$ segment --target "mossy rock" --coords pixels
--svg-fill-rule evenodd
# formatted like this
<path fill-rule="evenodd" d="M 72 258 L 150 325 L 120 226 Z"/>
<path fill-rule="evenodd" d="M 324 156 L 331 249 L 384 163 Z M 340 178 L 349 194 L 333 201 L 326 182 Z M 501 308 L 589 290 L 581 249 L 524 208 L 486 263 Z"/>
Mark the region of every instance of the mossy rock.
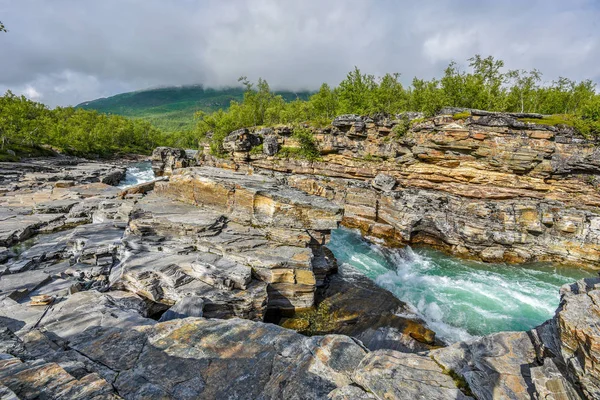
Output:
<path fill-rule="evenodd" d="M 454 114 L 452 118 L 455 120 L 462 120 L 466 119 L 471 116 L 471 113 L 469 111 L 466 111 L 462 112 Z"/>

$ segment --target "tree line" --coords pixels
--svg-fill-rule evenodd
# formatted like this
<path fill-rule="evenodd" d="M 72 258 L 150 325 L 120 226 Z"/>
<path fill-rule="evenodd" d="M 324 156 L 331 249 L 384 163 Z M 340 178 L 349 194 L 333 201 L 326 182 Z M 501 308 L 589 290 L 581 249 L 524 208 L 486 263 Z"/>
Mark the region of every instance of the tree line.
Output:
<path fill-rule="evenodd" d="M 85 156 L 107 157 L 125 153 L 147 154 L 160 145 L 191 147 L 197 145 L 197 140 L 181 135 L 172 135 L 164 133 L 147 122 L 70 107 L 58 107 L 52 110 L 40 103 L 29 100 L 23 96 L 17 96 L 9 91 L 0 98 L 0 154 L 9 154 L 9 150 L 26 155 L 35 149 L 45 145 L 66 154 Z"/>
<path fill-rule="evenodd" d="M 377 113 L 396 114 L 407 111 L 419 111 L 430 117 L 444 107 L 454 107 L 478 109 L 493 111 L 536 113 L 560 116 L 544 121 L 552 124 L 563 123 L 574 126 L 586 136 L 600 136 L 600 96 L 596 92 L 596 86 L 591 80 L 575 81 L 562 77 L 548 83 L 543 83 L 540 70 L 505 70 L 503 60 L 476 55 L 468 60 L 469 70 L 463 71 L 455 61 L 449 64 L 440 79 L 425 80 L 415 77 L 406 88 L 400 81 L 400 73 L 386 74 L 381 77 L 362 73 L 356 66 L 337 87 L 331 87 L 325 83 L 307 101 L 301 100 L 286 102 L 271 91 L 267 82 L 260 78 L 255 85 L 243 76 L 239 81 L 247 88 L 242 102 L 232 101 L 228 110 L 220 110 L 210 114 L 198 113 L 198 133 L 201 138 L 208 135 L 211 139 L 211 148 L 214 154 L 222 153 L 221 141 L 230 132 L 241 127 L 306 122 L 318 125 L 330 123 L 335 116 L 342 114 L 371 115 Z"/>
<path fill-rule="evenodd" d="M 10 150 L 46 145 L 68 154 L 103 157 L 123 153 L 148 153 L 157 146 L 198 147 L 199 141 L 210 140 L 212 154 L 223 154 L 222 141 L 225 136 L 238 128 L 264 125 L 309 123 L 314 126 L 328 125 L 335 116 L 343 114 L 373 115 L 377 113 L 396 114 L 406 111 L 419 111 L 429 116 L 448 106 L 496 111 L 539 113 L 553 115 L 538 122 L 553 124 L 564 123 L 573 126 L 587 137 L 600 137 L 600 97 L 593 82 L 588 80 L 578 82 L 562 77 L 549 83 L 542 83 L 542 74 L 537 70 L 505 70 L 502 60 L 477 55 L 469 59 L 469 69 L 464 71 L 454 62 L 449 64 L 441 78 L 428 80 L 416 78 L 407 87 L 400 83 L 400 74 L 386 74 L 381 77 L 365 74 L 355 67 L 335 88 L 324 83 L 308 100 L 299 99 L 288 101 L 272 91 L 264 79 L 252 84 L 245 76 L 239 79 L 245 90 L 242 101 L 231 101 L 229 108 L 210 113 L 197 113 L 197 130 L 181 132 L 165 132 L 144 121 L 72 107 L 58 107 L 52 110 L 42 104 L 8 92 L 0 98 L 0 156 Z"/>

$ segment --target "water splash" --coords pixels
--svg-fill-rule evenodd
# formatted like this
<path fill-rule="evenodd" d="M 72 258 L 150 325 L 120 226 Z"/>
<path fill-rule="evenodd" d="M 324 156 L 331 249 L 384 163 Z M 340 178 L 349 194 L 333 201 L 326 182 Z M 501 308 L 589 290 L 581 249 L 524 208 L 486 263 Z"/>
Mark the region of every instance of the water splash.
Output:
<path fill-rule="evenodd" d="M 392 250 L 364 241 L 358 233 L 345 229 L 334 230 L 329 246 L 340 263 L 347 263 L 359 270 L 412 307 L 413 311 L 426 321 L 429 327 L 437 333 L 438 337 L 448 342 L 454 342 L 500 331 L 521 331 L 531 329 L 552 317 L 559 302 L 559 289 L 563 284 L 594 275 L 592 271 L 570 267 L 564 267 L 548 263 L 539 263 L 523 265 L 488 264 L 457 259 L 429 249 L 414 249 L 408 248 Z"/>
<path fill-rule="evenodd" d="M 153 180 L 155 176 L 152 170 L 151 163 L 152 162 L 146 161 L 142 162 L 138 162 L 134 163 L 128 165 L 125 178 L 122 180 L 118 186 L 120 188 L 125 188 Z"/>

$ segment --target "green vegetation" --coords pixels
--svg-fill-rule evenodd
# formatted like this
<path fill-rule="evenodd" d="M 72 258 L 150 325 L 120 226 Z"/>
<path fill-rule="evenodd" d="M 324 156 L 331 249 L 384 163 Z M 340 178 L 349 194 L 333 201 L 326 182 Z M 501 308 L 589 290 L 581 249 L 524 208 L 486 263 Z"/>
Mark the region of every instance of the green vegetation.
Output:
<path fill-rule="evenodd" d="M 443 369 L 443 373 L 451 377 L 453 380 L 456 386 L 464 395 L 469 397 L 473 397 L 473 394 L 468 383 L 465 378 L 453 370 L 451 369 Z"/>
<path fill-rule="evenodd" d="M 453 119 L 456 120 L 466 119 L 467 118 L 471 116 L 471 114 L 469 111 L 465 111 L 463 112 L 457 113 L 453 115 Z"/>
<path fill-rule="evenodd" d="M 254 155 L 258 155 L 263 153 L 263 144 L 261 144 L 256 146 L 255 146 L 251 148 L 250 153 L 250 154 Z"/>
<path fill-rule="evenodd" d="M 38 156 L 52 153 L 48 147 L 67 154 L 86 156 L 108 157 L 124 153 L 150 153 L 157 145 L 193 145 L 195 141 L 192 137 L 167 135 L 144 121 L 132 120 L 118 116 L 112 116 L 70 107 L 51 110 L 44 105 L 13 94 L 10 91 L 0 98 L 0 153 L 4 159 L 14 158 L 11 153 L 23 156 Z"/>
<path fill-rule="evenodd" d="M 540 119 L 526 119 L 522 121 L 553 125 L 570 125 L 588 138 L 600 137 L 600 96 L 591 80 L 576 82 L 562 77 L 548 84 L 540 84 L 542 75 L 539 71 L 505 70 L 502 60 L 477 55 L 469 59 L 469 72 L 462 71 L 454 61 L 447 66 L 441 79 L 426 80 L 414 78 L 408 87 L 402 85 L 399 74 L 386 74 L 382 77 L 364 74 L 355 67 L 336 88 L 324 83 L 316 93 L 273 92 L 265 80 L 261 79 L 255 84 L 243 77 L 239 79 L 244 89 L 236 88 L 220 90 L 205 89 L 200 86 L 158 89 L 124 94 L 81 104 L 77 107 L 49 109 L 45 106 L 8 93 L 0 99 L 0 154 L 4 159 L 14 157 L 11 153 L 30 154 L 44 144 L 70 154 L 105 156 L 130 152 L 147 153 L 159 145 L 196 148 L 199 140 L 209 140 L 212 155 L 225 156 L 222 141 L 229 133 L 239 128 L 285 124 L 296 126 L 294 136 L 300 147 L 283 147 L 280 155 L 314 160 L 320 157 L 317 144 L 306 126 L 319 127 L 329 124 L 334 117 L 341 114 L 373 115 L 383 113 L 393 116 L 405 111 L 419 111 L 430 117 L 446 106 L 494 111 L 539 113 L 551 116 Z M 417 121 L 404 118 L 396 125 L 388 141 L 404 136 Z M 466 118 L 469 113 L 454 114 L 455 119 Z"/>
<path fill-rule="evenodd" d="M 406 116 L 402 118 L 401 118 L 398 124 L 393 127 L 392 130 L 396 138 L 400 138 L 404 136 L 409 130 L 411 126 L 411 121 Z"/>
<path fill-rule="evenodd" d="M 320 155 L 319 149 L 311 131 L 305 128 L 294 128 L 293 138 L 298 141 L 299 145 L 299 155 L 303 158 L 310 160 L 317 160 Z"/>
<path fill-rule="evenodd" d="M 182 132 L 193 131 L 196 125 L 194 114 L 198 112 L 210 113 L 222 109 L 228 108 L 231 101 L 242 101 L 244 94 L 244 88 L 206 89 L 201 86 L 191 86 L 160 88 L 126 93 L 82 103 L 76 107 L 91 110 L 95 110 L 102 113 L 119 115 L 143 120 L 166 132 Z M 292 101 L 296 99 L 307 99 L 310 95 L 309 91 L 296 93 L 286 91 L 277 93 L 286 101 Z"/>
<path fill-rule="evenodd" d="M 221 109 L 212 113 L 198 113 L 198 132 L 201 138 L 212 132 L 211 147 L 214 154 L 221 154 L 220 142 L 229 132 L 242 127 L 261 125 L 308 123 L 312 126 L 321 126 L 330 122 L 333 117 L 342 114 L 371 115 L 381 113 L 394 115 L 406 111 L 420 111 L 429 117 L 445 106 L 495 111 L 537 113 L 563 116 L 531 121 L 536 123 L 557 122 L 573 126 L 587 137 L 600 137 L 600 98 L 592 81 L 588 80 L 576 82 L 562 77 L 547 85 L 540 85 L 542 73 L 538 71 L 504 70 L 504 62 L 490 57 L 484 58 L 477 55 L 469 59 L 470 72 L 461 71 L 455 62 L 450 63 L 441 79 L 426 80 L 414 78 L 410 86 L 404 87 L 399 80 L 400 74 L 387 74 L 382 77 L 364 74 L 356 67 L 338 86 L 333 88 L 325 84 L 307 100 L 296 100 L 287 102 L 279 95 L 270 91 L 268 83 L 260 78 L 256 86 L 243 77 L 241 81 L 246 88 L 242 101 L 232 101 L 228 110 Z M 402 137 L 416 121 L 403 121 L 394 128 L 394 137 Z M 454 115 L 455 119 L 467 118 L 471 113 L 466 112 Z M 285 150 L 288 154 L 294 151 Z"/>

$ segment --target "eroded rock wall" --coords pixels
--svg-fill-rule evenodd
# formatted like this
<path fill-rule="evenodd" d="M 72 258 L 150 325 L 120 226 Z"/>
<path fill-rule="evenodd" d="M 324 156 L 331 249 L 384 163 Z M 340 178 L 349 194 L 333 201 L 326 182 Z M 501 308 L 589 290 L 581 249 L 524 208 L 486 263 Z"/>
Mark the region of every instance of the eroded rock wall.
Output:
<path fill-rule="evenodd" d="M 215 159 L 206 152 L 194 162 L 224 168 L 275 175 L 291 186 L 327 198 L 344 207 L 344 225 L 359 228 L 367 236 L 383 239 L 388 244 L 428 243 L 458 255 L 489 261 L 516 262 L 546 260 L 600 267 L 600 177 L 600 151 L 596 144 L 579 137 L 571 128 L 524 123 L 509 115 L 480 113 L 461 121 L 445 114 L 423 121 L 417 120 L 406 133 L 399 135 L 396 127 L 401 121 L 382 117 L 377 119 L 349 116 L 336 119 L 331 126 L 312 130 L 321 153 L 319 161 L 310 161 L 239 150 L 249 148 L 239 145 L 230 159 Z M 279 148 L 298 146 L 291 126 L 269 128 L 269 140 L 277 139 Z M 253 137 L 252 143 L 259 143 L 265 129 L 244 135 Z"/>

